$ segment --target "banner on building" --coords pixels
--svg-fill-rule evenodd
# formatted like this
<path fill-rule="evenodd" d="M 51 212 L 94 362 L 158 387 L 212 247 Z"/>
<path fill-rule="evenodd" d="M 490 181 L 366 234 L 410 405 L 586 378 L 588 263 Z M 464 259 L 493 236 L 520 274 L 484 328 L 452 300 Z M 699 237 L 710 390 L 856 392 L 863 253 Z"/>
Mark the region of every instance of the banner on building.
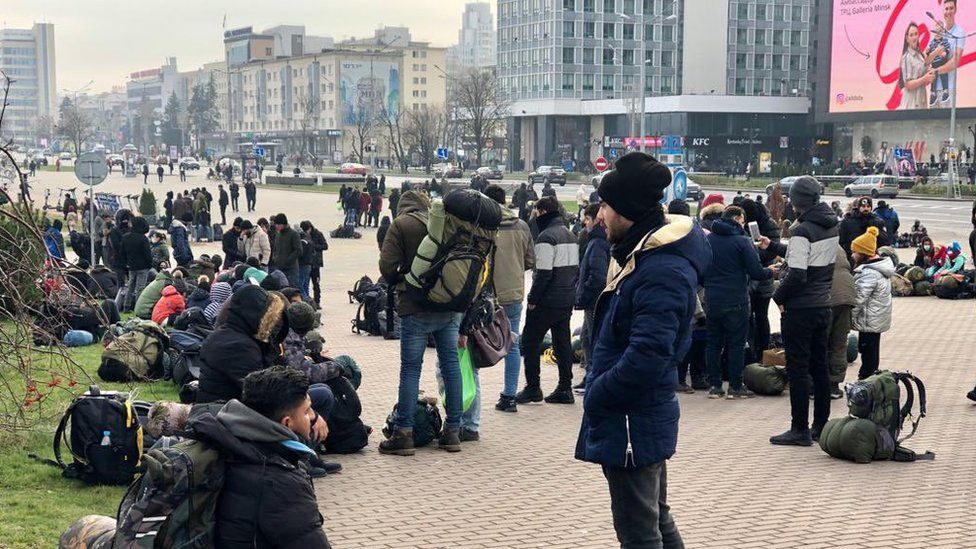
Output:
<path fill-rule="evenodd" d="M 401 84 L 398 64 L 389 62 L 349 61 L 341 61 L 339 78 L 341 114 L 342 123 L 346 126 L 355 126 L 359 123 L 368 124 L 370 120 L 384 112 L 394 115 L 399 111 Z"/>

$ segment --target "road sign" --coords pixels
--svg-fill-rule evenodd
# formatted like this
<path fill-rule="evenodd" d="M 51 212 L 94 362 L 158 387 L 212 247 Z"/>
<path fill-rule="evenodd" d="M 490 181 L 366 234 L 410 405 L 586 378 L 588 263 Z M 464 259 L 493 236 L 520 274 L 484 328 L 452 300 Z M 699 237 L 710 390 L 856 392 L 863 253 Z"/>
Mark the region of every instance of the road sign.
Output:
<path fill-rule="evenodd" d="M 617 158 L 618 154 L 618 149 L 614 148 L 612 148 L 609 150 L 609 154 L 610 158 Z"/>
<path fill-rule="evenodd" d="M 606 158 L 602 157 L 597 158 L 594 164 L 595 168 L 601 172 L 605 171 L 609 168 L 609 163 Z"/>
<path fill-rule="evenodd" d="M 74 164 L 74 172 L 77 178 L 83 183 L 90 186 L 94 186 L 103 182 L 107 176 L 108 172 L 108 168 L 104 156 L 98 153 L 85 153 L 78 157 Z"/>
<path fill-rule="evenodd" d="M 259 147 L 255 147 L 254 149 L 253 147 L 253 152 L 256 156 L 263 157 L 265 156 L 266 152 L 267 151 L 263 148 Z"/>
<path fill-rule="evenodd" d="M 437 158 L 441 159 L 445 159 L 449 158 L 449 153 L 447 148 L 441 147 L 436 149 L 436 154 Z"/>

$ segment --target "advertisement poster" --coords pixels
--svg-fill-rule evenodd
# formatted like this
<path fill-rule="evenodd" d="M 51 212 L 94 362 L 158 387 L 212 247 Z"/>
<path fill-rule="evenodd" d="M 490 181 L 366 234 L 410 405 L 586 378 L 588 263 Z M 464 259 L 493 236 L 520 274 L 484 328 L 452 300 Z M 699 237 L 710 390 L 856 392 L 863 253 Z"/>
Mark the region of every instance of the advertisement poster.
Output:
<path fill-rule="evenodd" d="M 772 163 L 772 152 L 760 152 L 759 155 L 759 164 L 758 162 L 759 173 L 771 173 Z"/>
<path fill-rule="evenodd" d="M 341 61 L 339 88 L 342 125 L 351 126 L 356 125 L 358 119 L 377 116 L 385 110 L 389 113 L 396 113 L 399 108 L 401 85 L 398 65 L 390 62 L 348 61 Z"/>
<path fill-rule="evenodd" d="M 830 113 L 840 113 L 950 108 L 953 89 L 957 95 L 956 103 L 959 108 L 976 107 L 976 26 L 976 3 L 959 0 L 834 0 L 831 52 Z"/>
<path fill-rule="evenodd" d="M 886 166 L 892 173 L 904 177 L 914 177 L 916 174 L 916 164 L 912 150 L 905 148 L 893 148 Z"/>

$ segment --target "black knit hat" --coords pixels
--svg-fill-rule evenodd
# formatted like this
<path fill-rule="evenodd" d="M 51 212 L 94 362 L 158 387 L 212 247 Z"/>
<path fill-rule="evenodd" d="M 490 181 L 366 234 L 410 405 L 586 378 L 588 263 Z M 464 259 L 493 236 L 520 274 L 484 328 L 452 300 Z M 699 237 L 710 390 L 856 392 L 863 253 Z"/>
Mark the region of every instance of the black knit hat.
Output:
<path fill-rule="evenodd" d="M 289 325 L 298 335 L 303 335 L 313 328 L 315 321 L 315 311 L 311 306 L 303 302 L 297 302 L 289 305 L 286 311 L 288 317 Z"/>
<path fill-rule="evenodd" d="M 597 190 L 601 199 L 606 202 L 619 214 L 632 221 L 641 221 L 655 206 L 659 207 L 665 190 L 671 182 L 670 170 L 651 156 L 641 152 L 631 152 L 618 159 L 614 169 L 604 176 Z"/>

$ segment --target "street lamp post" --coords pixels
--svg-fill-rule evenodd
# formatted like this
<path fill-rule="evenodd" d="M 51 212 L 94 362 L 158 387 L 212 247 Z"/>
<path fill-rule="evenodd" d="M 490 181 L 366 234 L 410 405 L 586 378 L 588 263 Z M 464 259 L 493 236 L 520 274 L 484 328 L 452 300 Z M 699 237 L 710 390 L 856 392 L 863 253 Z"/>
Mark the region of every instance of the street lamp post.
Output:
<path fill-rule="evenodd" d="M 640 124 L 639 151 L 645 152 L 646 120 L 646 70 L 647 64 L 652 60 L 646 59 L 646 14 L 645 9 L 647 6 L 647 2 L 641 2 L 640 24 L 640 38 L 638 41 L 640 48 L 640 63 L 639 82 L 636 88 L 639 92 L 640 112 Z M 676 13 L 660 18 L 660 22 L 667 21 L 671 21 L 677 19 Z M 676 12 L 678 2 L 675 0 L 672 3 L 672 9 Z M 629 16 L 623 15 L 621 16 L 626 19 L 631 19 Z M 651 22 L 657 21 L 657 18 L 652 18 Z"/>

